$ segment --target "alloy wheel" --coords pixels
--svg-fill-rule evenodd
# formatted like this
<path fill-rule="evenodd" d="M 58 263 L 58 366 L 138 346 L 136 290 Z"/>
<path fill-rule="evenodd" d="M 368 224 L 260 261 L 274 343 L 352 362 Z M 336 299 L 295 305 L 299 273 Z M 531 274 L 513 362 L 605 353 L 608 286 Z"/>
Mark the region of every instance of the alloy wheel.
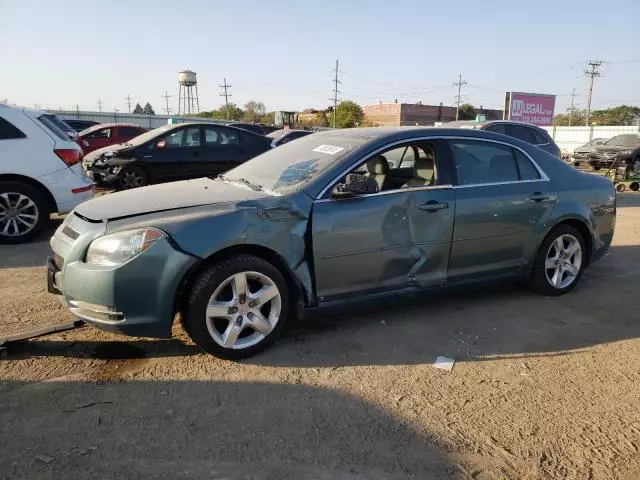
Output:
<path fill-rule="evenodd" d="M 15 237 L 25 235 L 34 229 L 38 222 L 39 216 L 38 208 L 35 202 L 30 198 L 22 193 L 12 192 L 5 192 L 0 195 L 0 235 Z"/>
<path fill-rule="evenodd" d="M 143 179 L 141 175 L 137 171 L 131 170 L 126 170 L 122 173 L 121 178 L 122 186 L 126 189 L 131 189 L 141 187 L 143 184 Z"/>
<path fill-rule="evenodd" d="M 551 286 L 557 289 L 563 289 L 571 285 L 576 279 L 580 271 L 582 263 L 582 251 L 580 242 L 575 236 L 568 234 L 563 234 L 557 238 L 550 246 L 547 252 L 545 263 L 545 271 L 547 280 Z"/>
<path fill-rule="evenodd" d="M 253 271 L 248 271 L 235 274 L 227 278 L 218 286 L 210 297 L 206 311 L 206 323 L 207 329 L 213 340 L 220 346 L 230 349 L 244 349 L 255 345 L 262 341 L 275 327 L 280 317 L 282 305 L 282 301 L 280 292 L 274 281 L 264 274 Z"/>

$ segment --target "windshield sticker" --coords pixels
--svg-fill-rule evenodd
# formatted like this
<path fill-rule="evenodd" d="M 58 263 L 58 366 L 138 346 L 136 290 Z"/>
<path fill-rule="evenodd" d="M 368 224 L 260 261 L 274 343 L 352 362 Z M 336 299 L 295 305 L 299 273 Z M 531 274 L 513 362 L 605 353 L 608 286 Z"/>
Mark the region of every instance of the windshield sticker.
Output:
<path fill-rule="evenodd" d="M 314 152 L 325 153 L 325 154 L 334 155 L 339 152 L 343 150 L 345 148 L 328 145 L 321 145 L 313 149 Z"/>

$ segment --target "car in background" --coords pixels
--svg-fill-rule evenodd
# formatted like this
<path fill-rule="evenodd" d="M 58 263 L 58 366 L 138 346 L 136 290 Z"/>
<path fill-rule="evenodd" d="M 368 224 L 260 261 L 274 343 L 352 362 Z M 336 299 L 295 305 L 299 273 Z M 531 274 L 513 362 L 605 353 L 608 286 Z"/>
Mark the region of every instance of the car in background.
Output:
<path fill-rule="evenodd" d="M 99 124 L 99 122 L 86 120 L 64 119 L 64 122 L 71 127 L 78 133 L 86 129 Z"/>
<path fill-rule="evenodd" d="M 86 164 L 95 182 L 111 184 L 119 189 L 129 189 L 162 182 L 209 176 L 217 176 L 270 149 L 271 139 L 235 127 L 209 123 L 183 123 L 175 125 L 166 125 L 138 136 L 126 143 L 103 148 L 90 153 L 86 157 Z"/>
<path fill-rule="evenodd" d="M 588 163 L 596 170 L 605 167 L 611 166 L 614 160 L 619 154 L 629 156 L 629 160 L 631 161 L 633 151 L 640 146 L 640 135 L 636 134 L 622 134 L 613 137 L 602 145 L 596 146 L 596 150 Z"/>
<path fill-rule="evenodd" d="M 503 280 L 525 280 L 543 296 L 565 295 L 577 286 L 586 268 L 606 254 L 614 234 L 617 196 L 612 182 L 600 176 L 584 174 L 538 148 L 517 139 L 481 131 L 410 127 L 351 129 L 316 133 L 269 151 L 220 176 L 154 186 L 102 196 L 82 205 L 58 229 L 50 242 L 53 252 L 47 263 L 48 288 L 75 314 L 94 327 L 133 336 L 171 338 L 173 321 L 178 313 L 188 334 L 200 349 L 225 359 L 250 357 L 274 342 L 291 321 L 309 311 L 356 301 L 366 305 L 383 296 L 401 298 L 430 290 Z M 410 168 L 390 168 L 386 160 L 397 150 L 423 151 Z"/>
<path fill-rule="evenodd" d="M 67 213 L 84 201 L 92 197 L 92 183 L 81 168 L 82 152 L 80 148 L 60 127 L 59 119 L 54 115 L 43 111 L 27 109 L 0 104 L 0 243 L 20 243 L 28 241 L 37 236 L 47 224 L 52 213 Z"/>
<path fill-rule="evenodd" d="M 572 156 L 575 160 L 589 159 L 596 151 L 596 146 L 602 145 L 609 140 L 605 138 L 594 138 L 585 144 L 581 146 L 574 149 Z"/>
<path fill-rule="evenodd" d="M 468 121 L 459 121 L 449 122 L 442 125 L 443 128 L 468 128 L 488 131 L 505 135 L 516 138 L 538 147 L 560 158 L 562 152 L 547 131 L 541 128 L 519 122 L 499 120 L 491 121 L 479 121 L 470 120 Z"/>
<path fill-rule="evenodd" d="M 100 124 L 84 130 L 79 134 L 78 141 L 85 155 L 95 150 L 114 145 L 126 142 L 148 131 L 148 130 L 135 124 L 112 123 L 108 124 Z"/>
<path fill-rule="evenodd" d="M 263 127 L 259 124 L 243 122 L 231 122 L 224 125 L 231 126 L 245 130 L 256 134 L 263 135 L 265 134 Z"/>
<path fill-rule="evenodd" d="M 313 133 L 312 131 L 304 130 L 285 129 L 281 129 L 270 133 L 265 136 L 272 139 L 272 146 L 277 147 L 296 139 Z"/>

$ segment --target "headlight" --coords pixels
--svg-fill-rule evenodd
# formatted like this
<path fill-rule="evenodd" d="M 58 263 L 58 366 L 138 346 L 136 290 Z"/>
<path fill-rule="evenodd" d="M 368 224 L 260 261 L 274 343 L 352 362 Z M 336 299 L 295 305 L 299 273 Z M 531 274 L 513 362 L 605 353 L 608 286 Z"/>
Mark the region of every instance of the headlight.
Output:
<path fill-rule="evenodd" d="M 122 264 L 134 258 L 152 246 L 156 241 L 166 236 L 162 231 L 152 228 L 146 228 L 119 232 L 105 235 L 96 239 L 90 244 L 86 254 L 85 262 L 89 264 L 108 266 L 114 266 Z"/>

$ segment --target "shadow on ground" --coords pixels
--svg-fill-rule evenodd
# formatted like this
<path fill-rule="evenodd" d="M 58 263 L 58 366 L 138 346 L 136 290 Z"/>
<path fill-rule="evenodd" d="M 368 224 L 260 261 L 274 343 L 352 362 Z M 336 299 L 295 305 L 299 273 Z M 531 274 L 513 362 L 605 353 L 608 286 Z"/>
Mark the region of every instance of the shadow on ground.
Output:
<path fill-rule="evenodd" d="M 50 250 L 49 241 L 51 237 L 62 222 L 61 218 L 56 220 L 51 220 L 48 225 L 38 237 L 32 241 L 28 243 L 16 245 L 4 245 L 0 244 L 0 269 L 9 268 L 36 267 L 40 267 L 45 265 L 47 256 L 50 255 Z"/>
<path fill-rule="evenodd" d="M 5 382 L 1 388 L 0 427 L 3 433 L 0 467 L 4 478 L 143 478 L 174 479 L 187 478 L 229 480 L 270 479 L 357 480 L 422 478 L 437 479 L 462 479 L 462 471 L 444 450 L 443 443 L 427 434 L 417 432 L 400 419 L 358 398 L 336 391 L 306 386 L 246 382 L 133 382 L 99 383 L 52 381 L 41 383 Z"/>

